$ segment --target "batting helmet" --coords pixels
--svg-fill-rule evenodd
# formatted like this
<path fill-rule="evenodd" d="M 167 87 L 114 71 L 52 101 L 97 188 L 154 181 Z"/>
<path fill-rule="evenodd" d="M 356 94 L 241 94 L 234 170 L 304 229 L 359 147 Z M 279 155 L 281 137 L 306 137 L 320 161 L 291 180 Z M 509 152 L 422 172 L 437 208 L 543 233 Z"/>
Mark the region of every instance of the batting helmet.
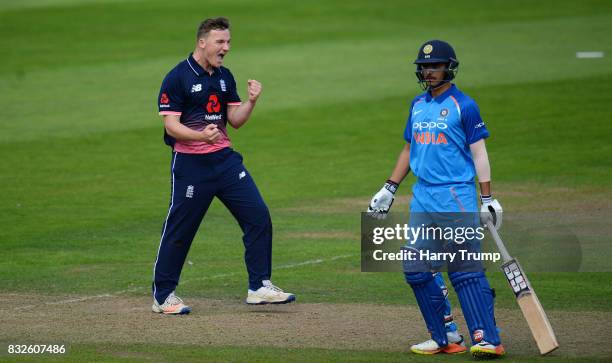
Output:
<path fill-rule="evenodd" d="M 438 40 L 432 40 L 424 43 L 419 49 L 417 58 L 414 62 L 416 65 L 416 74 L 418 81 L 423 89 L 428 89 L 427 83 L 422 74 L 422 64 L 440 63 L 444 63 L 448 66 L 445 70 L 445 79 L 436 88 L 454 79 L 458 71 L 459 63 L 454 50 L 450 44 L 444 41 Z"/>

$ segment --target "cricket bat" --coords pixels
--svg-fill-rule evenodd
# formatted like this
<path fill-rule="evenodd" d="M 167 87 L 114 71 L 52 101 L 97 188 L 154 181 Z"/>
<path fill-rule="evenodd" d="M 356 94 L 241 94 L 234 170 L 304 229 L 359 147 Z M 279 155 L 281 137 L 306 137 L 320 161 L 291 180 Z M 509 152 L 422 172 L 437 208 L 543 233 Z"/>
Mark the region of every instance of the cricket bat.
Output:
<path fill-rule="evenodd" d="M 505 246 L 492 222 L 488 221 L 487 226 L 497 246 L 502 258 L 503 263 L 501 268 L 509 283 L 516 297 L 517 302 L 527 322 L 541 355 L 547 354 L 553 351 L 559 347 L 558 343 L 551 325 L 545 312 L 542 307 L 536 294 L 529 282 L 522 268 L 516 259 L 510 256 Z"/>

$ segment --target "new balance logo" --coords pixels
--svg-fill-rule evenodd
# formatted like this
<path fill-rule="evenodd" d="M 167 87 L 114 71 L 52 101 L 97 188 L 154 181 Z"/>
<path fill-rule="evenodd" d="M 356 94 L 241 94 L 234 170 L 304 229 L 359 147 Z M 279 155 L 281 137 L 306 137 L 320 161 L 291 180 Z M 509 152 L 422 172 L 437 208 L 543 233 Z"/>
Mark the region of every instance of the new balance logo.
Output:
<path fill-rule="evenodd" d="M 194 84 L 196 85 L 192 85 L 191 92 L 191 93 L 200 92 L 202 89 L 202 84 Z"/>
<path fill-rule="evenodd" d="M 246 176 L 246 172 L 244 171 L 242 171 L 239 175 L 239 179 L 241 179 L 245 177 Z"/>
<path fill-rule="evenodd" d="M 194 188 L 194 186 L 193 185 L 189 185 L 187 188 L 186 193 L 186 198 L 193 198 Z"/>

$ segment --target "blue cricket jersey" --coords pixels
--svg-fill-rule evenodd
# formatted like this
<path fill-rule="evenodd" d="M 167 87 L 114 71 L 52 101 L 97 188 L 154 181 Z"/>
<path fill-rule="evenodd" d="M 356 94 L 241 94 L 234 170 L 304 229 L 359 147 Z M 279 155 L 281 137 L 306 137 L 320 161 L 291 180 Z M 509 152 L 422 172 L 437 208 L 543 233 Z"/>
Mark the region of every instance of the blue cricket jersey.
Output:
<path fill-rule="evenodd" d="M 469 145 L 489 136 L 485 124 L 480 115 L 480 111 L 474 100 L 462 92 L 454 84 L 442 94 L 434 98 L 427 92 L 415 97 L 411 104 L 404 135 L 405 140 L 410 143 L 410 166 L 413 173 L 421 180 L 431 184 L 440 184 L 473 182 L 475 175 L 475 169 Z"/>

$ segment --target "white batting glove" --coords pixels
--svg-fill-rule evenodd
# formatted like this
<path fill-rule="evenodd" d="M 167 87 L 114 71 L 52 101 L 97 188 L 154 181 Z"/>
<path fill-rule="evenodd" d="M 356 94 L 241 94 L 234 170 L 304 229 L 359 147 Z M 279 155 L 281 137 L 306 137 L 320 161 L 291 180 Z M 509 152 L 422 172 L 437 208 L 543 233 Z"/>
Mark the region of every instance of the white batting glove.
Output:
<path fill-rule="evenodd" d="M 490 195 L 481 195 L 481 200 L 482 204 L 480 212 L 481 223 L 486 226 L 487 221 L 491 220 L 494 225 L 496 230 L 499 230 L 502 225 L 502 217 L 503 211 L 502 207 L 499 202 Z"/>
<path fill-rule="evenodd" d="M 379 192 L 374 195 L 366 212 L 371 216 L 378 219 L 385 219 L 393 203 L 394 199 L 394 195 L 399 185 L 391 180 L 387 180 L 383 187 Z"/>

